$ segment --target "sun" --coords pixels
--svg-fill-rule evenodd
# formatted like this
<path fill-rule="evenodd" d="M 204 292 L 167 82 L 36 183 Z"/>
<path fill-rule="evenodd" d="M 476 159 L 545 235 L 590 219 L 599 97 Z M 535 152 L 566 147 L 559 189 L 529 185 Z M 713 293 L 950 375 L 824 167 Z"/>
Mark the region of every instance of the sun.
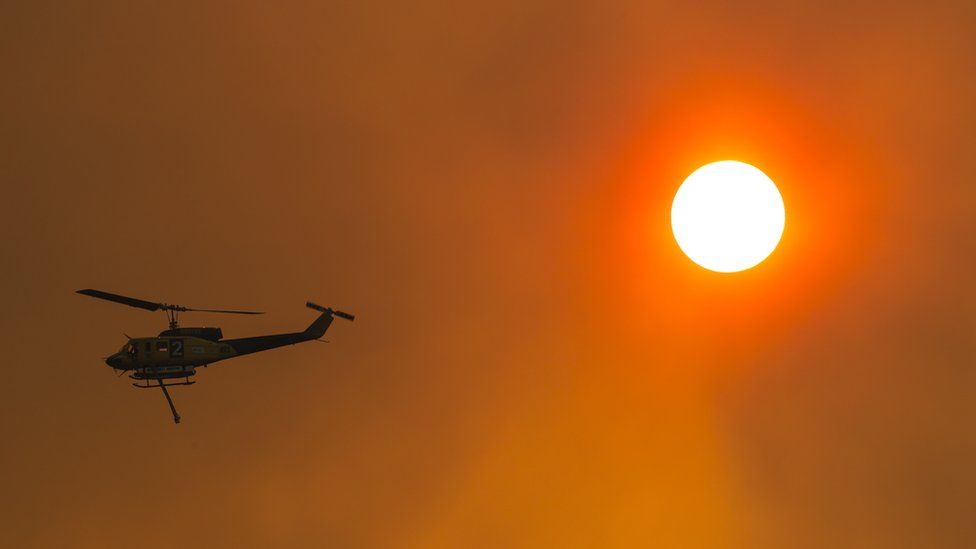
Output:
<path fill-rule="evenodd" d="M 678 190 L 672 203 L 671 218 L 672 230 L 679 247 L 696 264 L 715 272 L 728 273 L 743 271 L 759 264 L 774 251 L 781 239 L 785 225 L 785 208 L 781 194 L 771 179 L 754 166 L 739 161 L 727 160 L 704 165 L 687 177 Z"/>

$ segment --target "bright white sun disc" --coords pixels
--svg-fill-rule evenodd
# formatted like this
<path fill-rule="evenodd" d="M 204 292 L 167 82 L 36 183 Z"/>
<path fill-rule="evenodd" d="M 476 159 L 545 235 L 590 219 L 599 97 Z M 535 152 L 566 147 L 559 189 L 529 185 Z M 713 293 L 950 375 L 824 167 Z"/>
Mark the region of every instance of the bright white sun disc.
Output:
<path fill-rule="evenodd" d="M 746 163 L 728 160 L 710 163 L 694 171 L 682 184 L 675 195 L 671 212 L 672 231 L 679 247 L 696 264 L 713 271 L 727 273 L 736 272 L 751 268 L 766 259 L 776 248 L 782 236 L 785 224 L 785 209 L 782 197 L 773 181 L 760 170 Z"/>

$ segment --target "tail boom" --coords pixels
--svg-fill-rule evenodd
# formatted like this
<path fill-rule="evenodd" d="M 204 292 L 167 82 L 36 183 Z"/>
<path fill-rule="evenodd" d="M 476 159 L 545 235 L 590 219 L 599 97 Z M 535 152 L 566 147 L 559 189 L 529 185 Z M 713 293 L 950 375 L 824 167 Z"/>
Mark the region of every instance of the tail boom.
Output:
<path fill-rule="evenodd" d="M 234 351 L 233 356 L 239 356 L 253 353 L 321 338 L 327 331 L 336 316 L 350 321 L 354 320 L 354 315 L 321 306 L 307 301 L 306 306 L 322 313 L 304 331 L 226 340 L 220 342 L 229 345 Z"/>

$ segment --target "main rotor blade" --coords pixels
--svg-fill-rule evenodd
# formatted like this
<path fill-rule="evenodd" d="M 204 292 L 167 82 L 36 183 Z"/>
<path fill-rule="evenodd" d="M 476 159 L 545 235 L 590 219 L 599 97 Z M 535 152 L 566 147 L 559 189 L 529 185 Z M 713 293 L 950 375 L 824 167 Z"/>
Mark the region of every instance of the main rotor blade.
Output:
<path fill-rule="evenodd" d="M 235 314 L 244 314 L 251 315 L 264 314 L 264 312 L 251 311 L 229 310 L 198 309 L 194 308 L 184 308 L 180 309 L 185 311 L 202 312 L 220 313 Z"/>
<path fill-rule="evenodd" d="M 182 312 L 187 311 L 253 315 L 258 314 L 264 314 L 263 312 L 251 311 L 229 310 L 200 309 L 190 308 L 178 305 L 151 302 L 92 289 L 85 289 L 76 291 L 76 293 L 127 305 L 151 311 L 156 311 L 161 309 L 165 311 L 173 311 Z"/>
<path fill-rule="evenodd" d="M 92 289 L 83 289 L 76 292 L 83 295 L 123 304 L 133 307 L 139 308 L 151 311 L 158 311 L 162 306 L 162 304 L 110 293 Z"/>

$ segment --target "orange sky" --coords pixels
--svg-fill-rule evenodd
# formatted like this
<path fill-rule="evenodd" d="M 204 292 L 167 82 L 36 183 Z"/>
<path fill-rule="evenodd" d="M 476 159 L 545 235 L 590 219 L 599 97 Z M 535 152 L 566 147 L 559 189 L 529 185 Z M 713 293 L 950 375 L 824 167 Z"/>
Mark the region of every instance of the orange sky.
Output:
<path fill-rule="evenodd" d="M 386 5 L 369 1 L 327 6 L 311 3 L 166 4 L 23 2 L 0 17 L 2 214 L 4 391 L 0 406 L 0 547 L 864 547 L 974 547 L 973 330 L 976 326 L 972 152 L 976 146 L 976 8 L 965 2 L 902 4 L 797 2 L 419 3 Z M 308 344 L 242 358 L 202 371 L 195 386 L 172 391 L 185 421 L 172 425 L 162 395 L 133 389 L 100 362 L 130 335 L 151 335 L 164 327 L 164 317 L 76 296 L 87 287 L 200 307 L 253 308 L 270 313 L 259 318 L 184 317 L 187 323 L 221 326 L 229 337 L 293 330 L 310 322 L 306 298 L 356 313 L 356 323 L 333 325 L 329 345 Z M 753 162 L 777 182 L 787 204 L 787 227 L 780 247 L 762 266 L 730 277 L 701 270 L 681 255 L 669 232 L 669 203 L 682 179 L 702 163 L 727 158 Z"/>

